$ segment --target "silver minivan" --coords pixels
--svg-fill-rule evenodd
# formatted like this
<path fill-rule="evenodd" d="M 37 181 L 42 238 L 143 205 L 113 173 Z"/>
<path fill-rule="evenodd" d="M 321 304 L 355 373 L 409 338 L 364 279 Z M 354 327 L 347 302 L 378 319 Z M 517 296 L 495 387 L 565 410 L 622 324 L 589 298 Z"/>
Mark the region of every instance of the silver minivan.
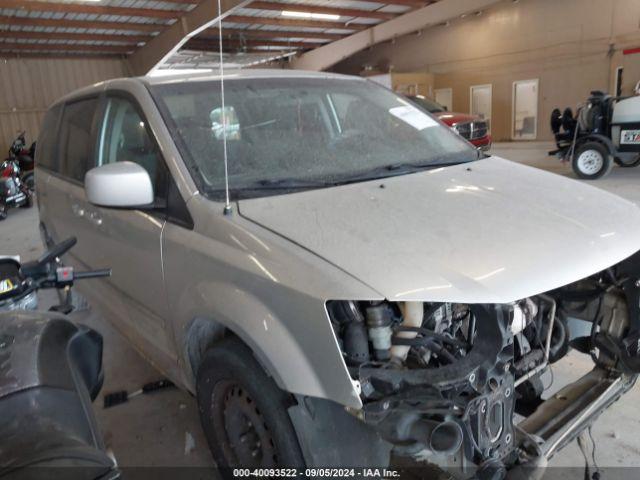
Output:
<path fill-rule="evenodd" d="M 577 436 L 633 384 L 640 369 L 640 281 L 640 212 L 634 204 L 582 183 L 481 153 L 427 112 L 390 91 L 361 78 L 296 71 L 245 70 L 225 75 L 223 99 L 220 78 L 213 75 L 118 79 L 85 88 L 56 102 L 46 114 L 37 152 L 37 186 L 42 236 L 47 244 L 75 234 L 79 244 L 63 261 L 83 269 L 112 268 L 112 278 L 83 283 L 81 293 L 151 362 L 177 384 L 196 394 L 204 430 L 216 463 L 222 467 L 271 468 L 340 467 L 387 467 L 392 454 L 456 470 L 462 477 L 540 465 Z M 540 377 L 553 362 L 562 361 L 571 346 L 594 358 L 594 369 L 545 401 Z M 592 334 L 575 339 L 568 319 L 586 322 Z"/>

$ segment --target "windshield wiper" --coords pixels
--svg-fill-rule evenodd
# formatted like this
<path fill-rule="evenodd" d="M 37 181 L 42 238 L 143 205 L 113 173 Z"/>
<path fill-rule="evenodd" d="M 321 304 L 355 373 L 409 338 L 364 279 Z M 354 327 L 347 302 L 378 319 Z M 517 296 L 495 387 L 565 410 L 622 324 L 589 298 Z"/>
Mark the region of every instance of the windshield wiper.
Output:
<path fill-rule="evenodd" d="M 433 169 L 455 165 L 466 162 L 442 162 L 434 163 L 431 161 L 427 163 L 410 163 L 406 162 L 391 164 L 371 169 L 359 175 L 345 178 L 335 183 L 341 184 L 361 182 L 362 181 L 374 180 L 416 172 L 424 170 Z"/>
<path fill-rule="evenodd" d="M 336 182 L 331 182 L 319 180 L 288 178 L 280 178 L 276 179 L 263 179 L 237 187 L 232 186 L 231 190 L 236 191 L 248 191 L 271 190 L 283 190 L 306 189 L 323 188 L 335 186 Z"/>

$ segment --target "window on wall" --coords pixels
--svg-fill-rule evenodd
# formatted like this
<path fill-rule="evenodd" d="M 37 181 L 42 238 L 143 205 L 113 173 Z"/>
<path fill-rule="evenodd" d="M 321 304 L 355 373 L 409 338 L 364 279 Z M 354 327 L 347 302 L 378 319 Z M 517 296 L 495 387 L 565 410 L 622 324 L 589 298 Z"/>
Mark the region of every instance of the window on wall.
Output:
<path fill-rule="evenodd" d="M 476 85 L 470 87 L 470 113 L 479 117 L 485 120 L 489 129 L 491 128 L 492 95 L 492 84 L 487 84 L 485 85 Z"/>
<path fill-rule="evenodd" d="M 512 138 L 516 140 L 532 140 L 537 138 L 538 95 L 538 79 L 524 80 L 513 82 L 513 96 L 512 101 L 513 105 L 512 120 Z"/>
<path fill-rule="evenodd" d="M 149 173 L 154 189 L 157 202 L 166 199 L 167 179 L 168 172 L 156 145 L 151 136 L 145 120 L 140 114 L 134 103 L 127 99 L 118 97 L 108 99 L 103 123 L 100 132 L 98 165 L 127 161 L 135 163 L 141 166 Z"/>
<path fill-rule="evenodd" d="M 60 133 L 60 143 L 61 147 L 58 160 L 58 172 L 67 177 L 82 182 L 89 166 L 93 159 L 92 126 L 95 113 L 98 102 L 97 97 L 78 101 L 65 105 L 63 112 Z"/>

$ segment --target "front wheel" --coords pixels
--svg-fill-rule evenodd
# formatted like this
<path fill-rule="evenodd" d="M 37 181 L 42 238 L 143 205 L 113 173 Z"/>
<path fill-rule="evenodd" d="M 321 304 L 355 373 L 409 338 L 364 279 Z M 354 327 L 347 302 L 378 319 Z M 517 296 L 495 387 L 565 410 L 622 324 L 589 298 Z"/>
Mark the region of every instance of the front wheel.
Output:
<path fill-rule="evenodd" d="M 28 191 L 25 192 L 27 198 L 26 199 L 25 204 L 24 202 L 21 206 L 21 208 L 31 208 L 33 205 L 33 198 L 30 192 Z"/>
<path fill-rule="evenodd" d="M 33 172 L 32 172 L 25 174 L 22 179 L 23 182 L 30 192 L 33 193 L 35 190 L 35 178 Z"/>
<path fill-rule="evenodd" d="M 0 221 L 1 221 L 7 218 L 8 213 L 8 209 L 5 203 L 0 203 Z"/>
<path fill-rule="evenodd" d="M 572 162 L 572 167 L 576 175 L 581 179 L 592 180 L 600 178 L 608 174 L 613 166 L 613 159 L 605 145 L 597 142 L 586 142 L 578 147 L 574 154 Z"/>
<path fill-rule="evenodd" d="M 197 375 L 197 398 L 202 426 L 215 462 L 227 477 L 231 475 L 223 469 L 236 467 L 251 468 L 304 467 L 305 463 L 295 430 L 287 411 L 292 404 L 292 398 L 277 387 L 274 381 L 265 373 L 249 348 L 236 338 L 227 338 L 206 353 Z"/>

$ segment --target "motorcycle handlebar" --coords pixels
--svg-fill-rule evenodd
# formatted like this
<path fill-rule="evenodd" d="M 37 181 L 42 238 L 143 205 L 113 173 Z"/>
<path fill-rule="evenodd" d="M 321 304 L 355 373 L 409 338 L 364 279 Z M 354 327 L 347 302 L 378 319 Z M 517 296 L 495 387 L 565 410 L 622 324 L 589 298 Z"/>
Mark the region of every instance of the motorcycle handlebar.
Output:
<path fill-rule="evenodd" d="M 77 280 L 95 278 L 107 277 L 111 276 L 111 269 L 103 269 L 99 270 L 90 271 L 82 272 L 74 272 L 74 279 Z"/>
<path fill-rule="evenodd" d="M 37 264 L 42 265 L 53 262 L 56 258 L 61 256 L 73 247 L 77 242 L 76 237 L 71 237 L 55 245 L 49 250 L 42 255 L 37 261 Z"/>

